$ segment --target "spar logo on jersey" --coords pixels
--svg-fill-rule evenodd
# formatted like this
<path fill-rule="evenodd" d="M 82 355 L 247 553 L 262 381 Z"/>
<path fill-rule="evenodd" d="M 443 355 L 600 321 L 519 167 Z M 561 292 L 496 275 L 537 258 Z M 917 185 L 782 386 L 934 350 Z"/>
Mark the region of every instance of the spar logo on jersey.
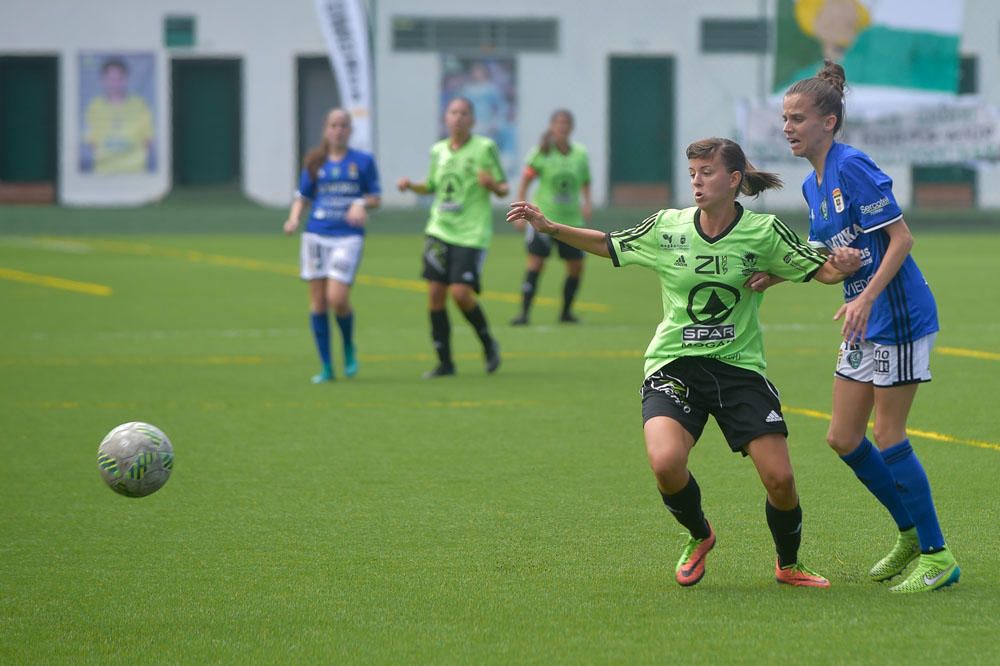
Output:
<path fill-rule="evenodd" d="M 689 294 L 687 312 L 694 325 L 682 328 L 682 339 L 684 347 L 716 347 L 727 343 L 736 337 L 735 325 L 724 323 L 732 314 L 741 297 L 739 291 L 729 285 L 719 282 L 703 282 L 694 287 Z"/>
<path fill-rule="evenodd" d="M 832 197 L 834 205 L 834 208 L 837 213 L 841 213 L 845 211 L 844 199 L 840 188 L 835 188 L 832 192 Z"/>

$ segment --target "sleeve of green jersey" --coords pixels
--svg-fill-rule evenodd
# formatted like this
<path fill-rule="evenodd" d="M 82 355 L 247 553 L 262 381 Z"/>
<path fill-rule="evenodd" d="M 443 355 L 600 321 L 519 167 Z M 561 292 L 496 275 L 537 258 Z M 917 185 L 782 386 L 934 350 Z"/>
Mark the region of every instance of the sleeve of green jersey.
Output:
<path fill-rule="evenodd" d="M 589 157 L 585 148 L 581 146 L 580 149 L 581 154 L 580 161 L 580 180 L 581 184 L 586 185 L 591 182 L 591 176 L 589 166 Z"/>
<path fill-rule="evenodd" d="M 536 173 L 541 174 L 542 172 L 542 155 L 537 145 L 528 155 L 525 160 L 525 165 L 535 170 Z"/>
<path fill-rule="evenodd" d="M 486 155 L 486 163 L 484 166 L 498 183 L 504 183 L 507 179 L 501 161 L 498 147 L 494 141 L 488 140 Z"/>
<path fill-rule="evenodd" d="M 767 272 L 778 276 L 790 281 L 803 282 L 810 280 L 826 261 L 825 257 L 800 239 L 796 233 L 775 217 L 772 221 L 772 249 L 770 255 L 767 259 Z"/>
<path fill-rule="evenodd" d="M 632 265 L 655 267 L 658 248 L 656 240 L 655 227 L 660 213 L 656 213 L 634 227 L 606 234 L 606 242 L 613 264 L 617 267 Z"/>
<path fill-rule="evenodd" d="M 436 188 L 437 156 L 437 150 L 436 145 L 431 148 L 428 172 L 425 181 L 425 186 L 428 192 L 435 192 Z"/>

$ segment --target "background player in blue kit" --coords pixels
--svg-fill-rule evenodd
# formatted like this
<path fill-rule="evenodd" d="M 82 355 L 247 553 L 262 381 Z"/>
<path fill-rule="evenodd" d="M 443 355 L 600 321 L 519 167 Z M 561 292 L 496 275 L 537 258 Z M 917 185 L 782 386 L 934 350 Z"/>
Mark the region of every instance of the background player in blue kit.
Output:
<path fill-rule="evenodd" d="M 358 362 L 353 337 L 354 316 L 350 298 L 350 291 L 362 257 L 367 211 L 380 205 L 381 192 L 376 164 L 371 154 L 352 149 L 348 145 L 351 132 L 351 117 L 344 109 L 332 109 L 326 118 L 321 143 L 307 153 L 296 196 L 284 226 L 285 234 L 294 233 L 307 202 L 312 203 L 309 219 L 301 240 L 301 277 L 309 282 L 310 314 L 311 328 L 322 365 L 320 373 L 313 378 L 313 383 L 325 383 L 335 379 L 331 356 L 328 309 L 332 307 L 342 336 L 345 375 L 350 378 L 358 373 Z"/>
<path fill-rule="evenodd" d="M 919 384 L 930 380 L 929 358 L 938 328 L 936 305 L 929 287 L 909 252 L 914 241 L 892 192 L 892 180 L 863 152 L 833 139 L 843 125 L 845 73 L 841 66 L 828 61 L 817 76 L 796 82 L 786 93 L 783 104 L 784 132 L 794 155 L 808 159 L 814 169 L 803 182 L 803 194 L 809 207 L 810 241 L 829 250 L 852 246 L 862 252 L 862 268 L 844 282 L 845 302 L 834 318 L 843 318 L 843 337 L 833 385 L 832 423 L 826 440 L 891 514 L 900 530 L 895 547 L 869 571 L 872 579 L 883 582 L 899 574 L 919 555 L 918 565 L 903 582 L 890 589 L 894 592 L 916 592 L 939 589 L 958 581 L 960 570 L 944 539 L 938 521 L 927 476 L 907 437 L 906 422 Z M 874 448 L 866 436 L 867 424 L 874 408 Z"/>

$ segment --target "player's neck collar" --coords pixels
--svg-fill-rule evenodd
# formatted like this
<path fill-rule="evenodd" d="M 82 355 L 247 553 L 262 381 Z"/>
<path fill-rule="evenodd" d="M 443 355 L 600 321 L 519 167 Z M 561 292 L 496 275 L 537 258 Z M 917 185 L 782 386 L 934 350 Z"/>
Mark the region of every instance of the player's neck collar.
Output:
<path fill-rule="evenodd" d="M 737 201 L 734 202 L 735 210 L 735 216 L 731 223 L 724 228 L 720 233 L 714 236 L 708 236 L 703 230 L 701 224 L 701 209 L 696 209 L 694 216 L 694 226 L 697 232 L 702 239 L 711 244 L 718 242 L 730 233 L 735 227 L 740 220 L 744 212 L 744 207 Z"/>

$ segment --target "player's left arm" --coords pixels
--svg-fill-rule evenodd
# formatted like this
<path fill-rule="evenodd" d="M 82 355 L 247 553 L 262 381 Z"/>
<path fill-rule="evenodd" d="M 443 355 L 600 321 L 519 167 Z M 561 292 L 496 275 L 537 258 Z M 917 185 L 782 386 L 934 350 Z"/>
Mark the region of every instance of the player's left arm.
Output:
<path fill-rule="evenodd" d="M 893 194 L 891 178 L 866 157 L 858 157 L 844 161 L 840 170 L 841 183 L 849 197 L 849 205 L 854 218 L 864 233 L 874 233 L 880 230 L 886 232 L 889 242 L 878 267 L 861 293 L 855 298 L 841 306 L 834 316 L 835 321 L 844 318 L 842 333 L 846 341 L 863 340 L 873 304 L 900 270 L 913 245 L 913 238 Z"/>
<path fill-rule="evenodd" d="M 834 320 L 844 319 L 842 333 L 845 340 L 851 342 L 856 339 L 863 340 L 872 306 L 877 298 L 885 289 L 898 272 L 913 247 L 914 239 L 905 221 L 901 217 L 896 221 L 883 228 L 889 239 L 889 243 L 881 262 L 864 289 L 857 297 L 841 306 L 835 315 Z"/>
<path fill-rule="evenodd" d="M 488 145 L 486 162 L 478 173 L 478 180 L 481 185 L 495 195 L 501 197 L 505 197 L 509 192 L 509 187 L 500 160 L 498 147 L 491 140 L 489 147 Z"/>
<path fill-rule="evenodd" d="M 581 213 L 585 221 L 590 222 L 592 215 L 592 209 L 591 188 L 589 182 L 585 182 L 581 187 L 582 202 L 581 207 Z"/>
<path fill-rule="evenodd" d="M 378 208 L 381 204 L 381 189 L 376 165 L 374 159 L 370 159 L 363 170 L 361 176 L 361 184 L 362 195 L 352 201 L 345 215 L 346 222 L 354 226 L 362 226 L 366 223 L 369 210 Z"/>

